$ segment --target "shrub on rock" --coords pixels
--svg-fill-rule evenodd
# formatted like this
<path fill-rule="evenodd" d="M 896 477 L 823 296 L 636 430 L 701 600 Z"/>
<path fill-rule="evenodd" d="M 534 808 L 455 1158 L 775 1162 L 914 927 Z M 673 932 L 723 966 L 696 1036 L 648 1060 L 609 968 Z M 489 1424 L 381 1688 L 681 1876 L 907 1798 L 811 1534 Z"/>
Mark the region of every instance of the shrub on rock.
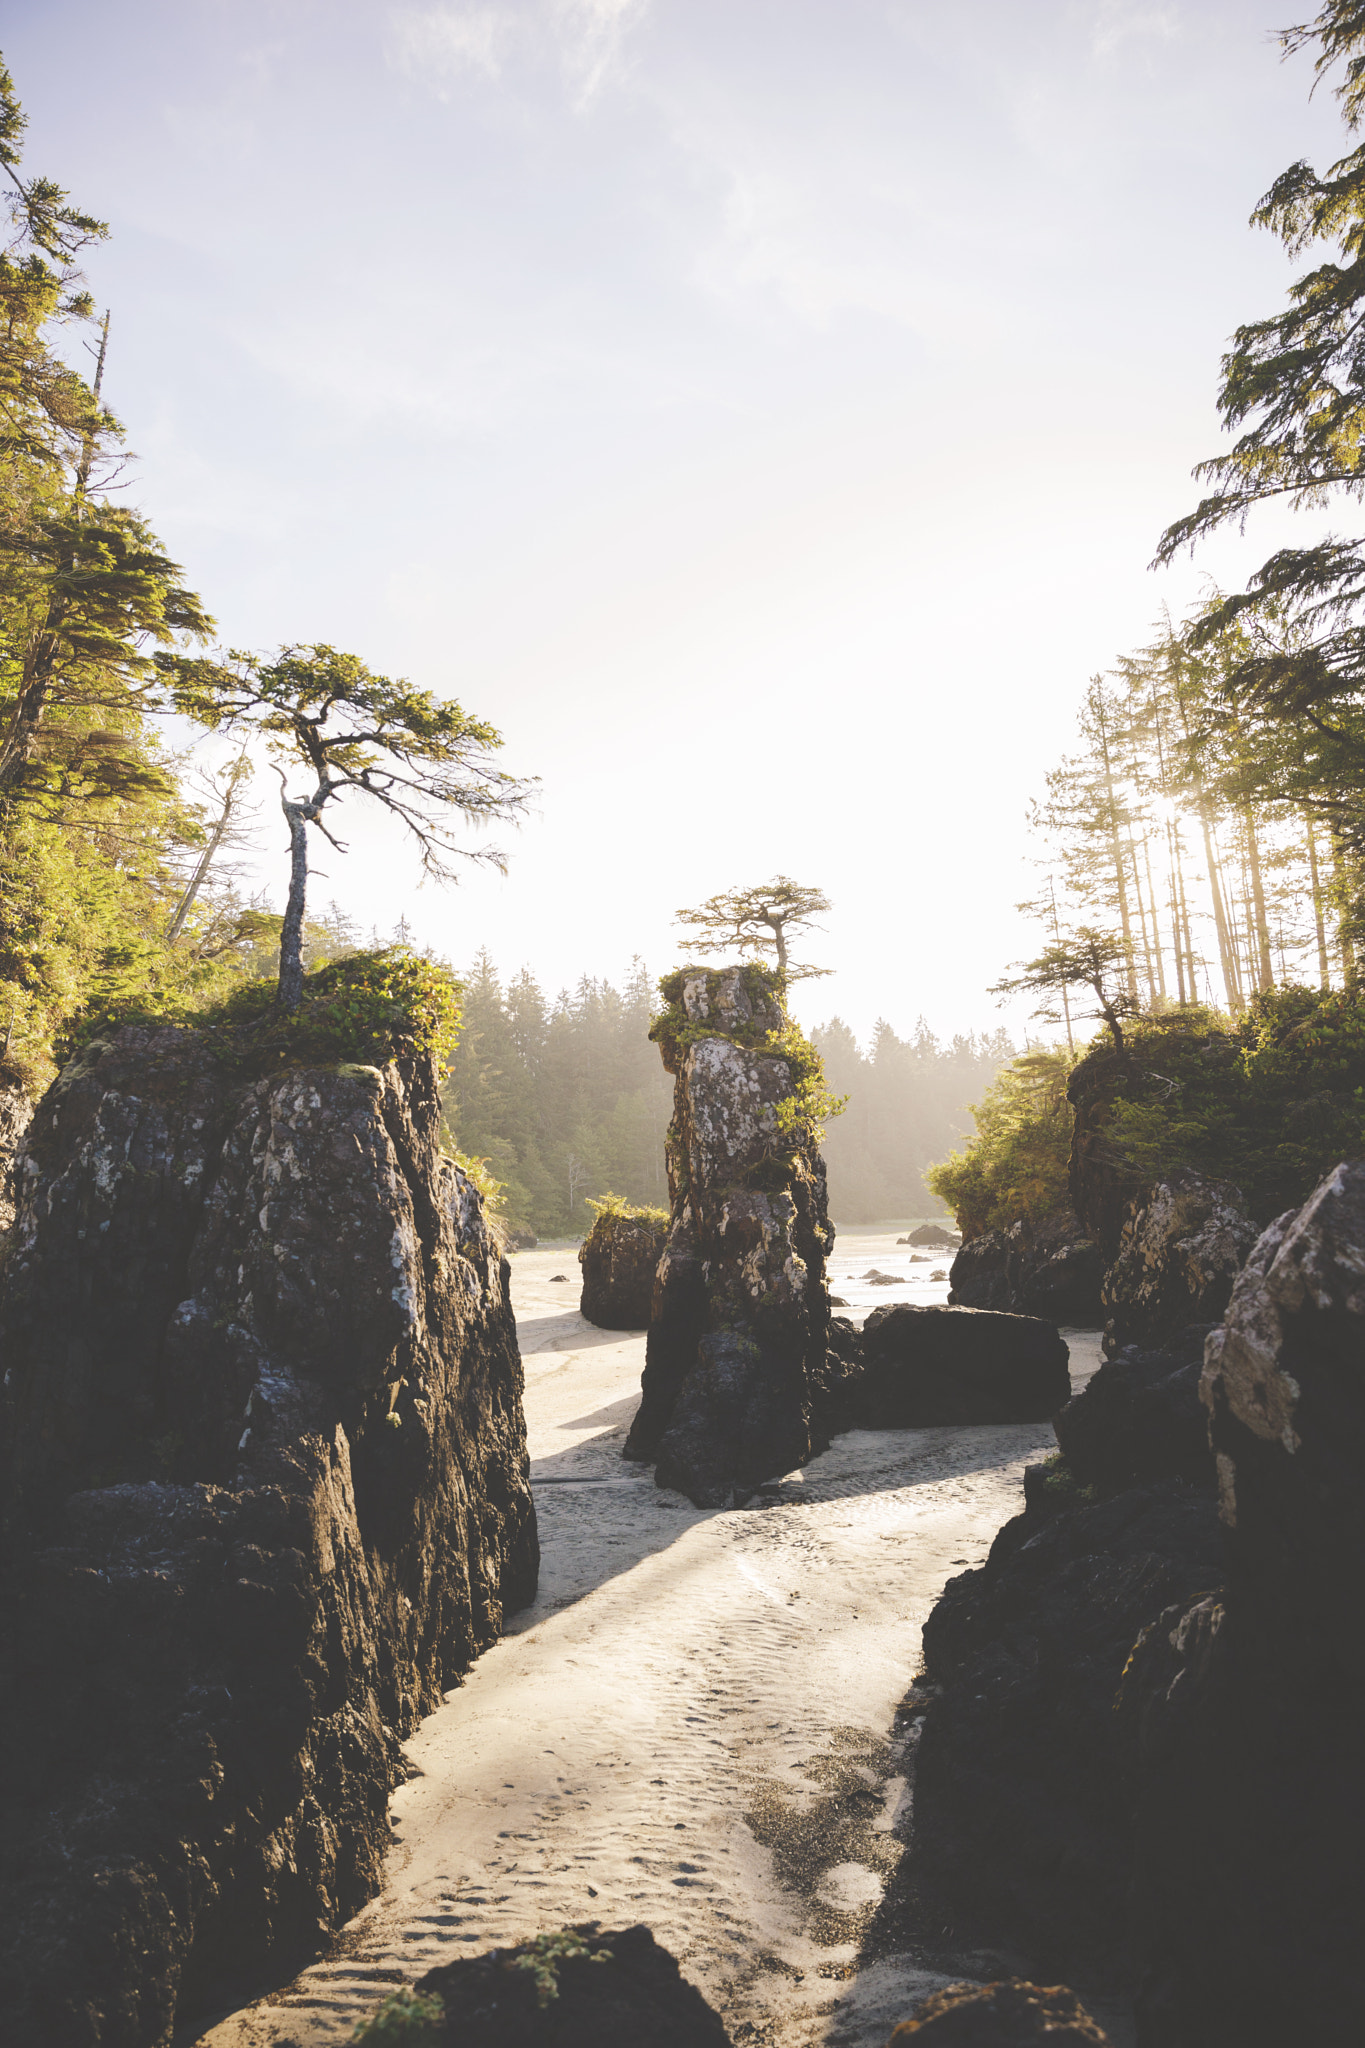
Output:
<path fill-rule="evenodd" d="M 699 1991 L 682 1977 L 676 1961 L 645 1926 L 610 1931 L 588 1928 L 567 1931 L 434 1969 L 419 1981 L 418 1994 L 440 1998 L 444 2017 L 430 2032 L 430 2048 L 641 2048 L 731 2048 L 725 2027 Z"/>
<path fill-rule="evenodd" d="M 1107 2048 L 1108 2038 L 1066 1986 L 1041 1987 L 1018 1979 L 1005 1979 L 986 1985 L 959 1982 L 933 1994 L 919 2006 L 913 2016 L 893 2031 L 886 2048 L 898 2043 L 903 2048 Z"/>

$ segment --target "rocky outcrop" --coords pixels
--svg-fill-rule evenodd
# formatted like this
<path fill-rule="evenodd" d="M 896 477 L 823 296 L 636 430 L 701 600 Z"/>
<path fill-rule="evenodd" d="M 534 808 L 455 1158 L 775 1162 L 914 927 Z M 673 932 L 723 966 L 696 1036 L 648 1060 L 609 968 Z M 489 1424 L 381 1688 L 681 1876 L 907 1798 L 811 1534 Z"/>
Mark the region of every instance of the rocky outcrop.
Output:
<path fill-rule="evenodd" d="M 1217 1323 L 1228 1304 L 1233 1283 L 1258 1234 L 1237 1189 L 1186 1169 L 1157 1184 L 1145 1197 L 1131 1204 L 1121 1228 L 1116 1257 L 1103 1278 L 1102 1299 L 1105 1315 L 1105 1349 L 1110 1356 L 1126 1345 L 1160 1346 L 1176 1332 L 1191 1325 Z"/>
<path fill-rule="evenodd" d="M 584 1276 L 580 1306 L 583 1316 L 599 1328 L 637 1330 L 648 1328 L 652 1309 L 655 1275 L 668 1232 L 668 1219 L 659 1212 L 607 1206 L 600 1208 L 592 1229 L 577 1253 Z"/>
<path fill-rule="evenodd" d="M 13 1168 L 33 1113 L 33 1102 L 22 1081 L 18 1076 L 0 1067 L 0 1231 L 8 1230 L 13 1222 L 15 1212 L 13 1178 Z"/>
<path fill-rule="evenodd" d="M 1206 1329 L 1198 1326 L 1178 1334 L 1167 1349 L 1152 1352 L 1129 1346 L 1093 1374 L 1085 1387 L 1052 1418 L 1061 1452 L 1076 1483 L 1108 1492 L 1173 1474 L 1211 1489 L 1214 1469 L 1200 1387 Z"/>
<path fill-rule="evenodd" d="M 1348 2040 L 1358 2031 L 1359 1987 L 1355 1956 L 1365 1899 L 1359 1844 L 1365 1797 L 1358 1705 L 1365 1678 L 1365 1646 L 1358 1623 L 1365 1591 L 1365 1161 L 1336 1167 L 1301 1210 L 1283 1215 L 1263 1234 L 1236 1282 L 1224 1326 L 1208 1338 L 1203 1384 L 1227 1543 L 1227 1589 L 1220 1597 L 1172 1606 L 1146 1633 L 1124 1685 L 1123 1708 L 1138 1808 L 1134 1936 L 1140 1966 L 1139 2025 L 1144 2048 L 1260 2048 L 1273 2042 Z"/>
<path fill-rule="evenodd" d="M 440 1999 L 444 2014 L 424 2038 L 432 2048 L 637 2048 L 646 2041 L 654 2048 L 730 2048 L 726 2028 L 700 1992 L 683 1978 L 676 1961 L 645 1926 L 613 1931 L 590 1927 L 456 1962 L 430 1971 L 417 1986 L 418 1997 Z"/>
<path fill-rule="evenodd" d="M 897 1239 L 897 1243 L 948 1249 L 957 1246 L 961 1241 L 959 1234 L 937 1224 L 925 1224 L 918 1227 L 903 1237 Z"/>
<path fill-rule="evenodd" d="M 880 1429 L 1045 1420 L 1069 1397 L 1068 1350 L 1054 1326 L 1031 1317 L 936 1305 L 897 1304 L 871 1312 L 862 1332 L 863 1367 L 855 1398 L 859 1426 Z"/>
<path fill-rule="evenodd" d="M 1004 1231 L 987 1231 L 962 1243 L 950 1268 L 951 1304 L 1036 1315 L 1057 1323 L 1091 1327 L 1102 1321 L 1100 1295 L 1105 1263 L 1098 1245 L 1088 1237 L 1074 1214 L 1067 1209 L 1036 1219 L 1021 1219 Z"/>
<path fill-rule="evenodd" d="M 668 1071 L 675 1076 L 674 1114 L 667 1145 L 672 1218 L 658 1273 L 639 1408 L 625 1448 L 627 1458 L 656 1461 L 656 1482 L 679 1489 L 700 1505 L 727 1505 L 826 1446 L 832 1424 L 825 1389 L 846 1375 L 826 1358 L 830 1311 L 824 1268 L 834 1238 L 827 1211 L 824 1165 L 805 1125 L 794 1114 L 802 1081 L 817 1071 L 813 1053 L 796 1038 L 779 1002 L 777 978 L 766 969 L 751 967 L 718 972 L 684 969 L 661 984 L 670 1008 L 653 1029 Z"/>
<path fill-rule="evenodd" d="M 22 1162 L 20 1209 L 0 1303 L 6 1373 L 0 1451 L 6 1513 L 1 1571 L 0 1789 L 6 1814 L 0 1858 L 0 2032 L 52 2048 L 141 2048 L 167 2040 L 175 2015 L 286 1972 L 379 1887 L 388 1793 L 403 1771 L 397 1744 L 535 1589 L 537 1550 L 508 1279 L 470 1181 L 440 1153 L 436 1068 L 425 1055 L 387 1066 L 298 1069 L 250 1081 L 189 1031 L 122 1029 L 69 1065 L 40 1105 Z"/>
<path fill-rule="evenodd" d="M 888 2043 L 917 2048 L 1036 2048 L 1106 2048 L 1109 2039 L 1066 1986 L 1042 1987 L 1016 1979 L 1002 1979 L 988 1985 L 960 1982 L 933 1994 L 917 2008 L 914 2016 L 894 2030 Z"/>
<path fill-rule="evenodd" d="M 1113 1704 L 1129 1653 L 1142 1628 L 1164 1609 L 1218 1584 L 1221 1574 L 1221 1546 L 1213 1495 L 1171 1478 L 1087 1505 L 1075 1489 L 1050 1476 L 1030 1492 L 1030 1508 L 1000 1531 L 985 1566 L 951 1579 L 923 1629 L 924 1670 L 902 1711 L 920 1723 L 911 1861 L 921 1893 L 966 1933 L 1024 1955 L 1032 1971 L 1117 1983 L 1125 1976 L 1127 1897 L 1132 1865 L 1131 1816 Z"/>

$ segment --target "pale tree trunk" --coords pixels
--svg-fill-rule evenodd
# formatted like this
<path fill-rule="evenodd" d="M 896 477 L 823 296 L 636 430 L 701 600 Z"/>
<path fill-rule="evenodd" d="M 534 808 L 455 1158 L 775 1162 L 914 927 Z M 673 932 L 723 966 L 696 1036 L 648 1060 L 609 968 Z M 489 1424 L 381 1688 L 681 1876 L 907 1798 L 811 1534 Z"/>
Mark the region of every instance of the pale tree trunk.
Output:
<path fill-rule="evenodd" d="M 1358 985 L 1357 961 L 1345 906 L 1346 896 L 1345 854 L 1338 835 L 1333 828 L 1330 832 L 1333 856 L 1333 880 L 1337 909 L 1339 948 L 1342 960 L 1344 984 L 1347 991 L 1354 993 Z"/>
<path fill-rule="evenodd" d="M 1312 816 L 1306 810 L 1303 815 L 1306 837 L 1320 981 L 1320 987 L 1324 992 L 1330 989 L 1330 968 L 1326 932 L 1322 888 Z"/>
<path fill-rule="evenodd" d="M 1274 971 L 1261 867 L 1252 811 L 1249 802 L 1244 808 L 1249 873 L 1255 922 L 1254 927 L 1259 969 L 1259 988 L 1265 991 L 1274 987 Z"/>
<path fill-rule="evenodd" d="M 293 1015 L 301 1004 L 304 974 L 302 952 L 308 866 L 307 853 L 307 826 L 314 807 L 308 804 L 294 804 L 282 795 L 281 803 L 290 831 L 291 863 L 289 893 L 281 929 L 279 976 L 275 1010 L 284 1015 Z"/>
<path fill-rule="evenodd" d="M 1137 974 L 1126 882 L 1124 858 L 1118 824 L 1118 809 L 1114 786 L 1107 728 L 1099 694 L 1096 688 L 1091 695 L 1099 733 L 1107 796 L 1109 825 L 1130 999 L 1136 1004 L 1138 997 Z"/>
<path fill-rule="evenodd" d="M 230 779 L 222 810 L 199 862 L 178 904 L 167 933 L 167 943 L 175 943 L 226 835 L 236 803 L 241 764 L 240 758 Z"/>

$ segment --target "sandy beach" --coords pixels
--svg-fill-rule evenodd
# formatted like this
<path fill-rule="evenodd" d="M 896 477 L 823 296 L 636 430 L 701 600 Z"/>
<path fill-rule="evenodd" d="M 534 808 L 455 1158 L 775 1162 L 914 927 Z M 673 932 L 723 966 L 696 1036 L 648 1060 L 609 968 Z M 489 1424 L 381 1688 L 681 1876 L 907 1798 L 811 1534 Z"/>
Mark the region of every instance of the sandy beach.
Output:
<path fill-rule="evenodd" d="M 1050 1425 L 852 1433 L 739 1511 L 698 1510 L 619 1456 L 638 1398 L 644 1334 L 598 1331 L 579 1316 L 575 1249 L 550 1247 L 513 1259 L 513 1289 L 526 1374 L 526 1410 L 543 1556 L 539 1596 L 406 1746 L 414 1775 L 392 1800 L 393 1843 L 384 1891 L 341 1935 L 330 1954 L 266 2000 L 176 2037 L 209 2048 L 277 2048 L 341 2042 L 386 1989 L 448 1959 L 571 1922 L 647 1923 L 719 2010 L 737 2042 L 877 2048 L 912 2004 L 943 1979 L 905 1954 L 858 1965 L 863 1939 L 903 1848 L 895 1830 L 905 1791 L 892 1720 L 918 1663 L 920 1627 L 947 1577 L 982 1560 L 999 1525 L 1021 1506 L 1023 1465 L 1055 1447 Z M 947 1256 L 914 1263 L 892 1230 L 841 1231 L 829 1277 L 855 1321 L 880 1302 L 945 1300 Z M 1098 1335 L 1068 1332 L 1074 1382 L 1098 1364 Z M 862 1278 L 871 1269 L 898 1277 L 894 1288 Z"/>

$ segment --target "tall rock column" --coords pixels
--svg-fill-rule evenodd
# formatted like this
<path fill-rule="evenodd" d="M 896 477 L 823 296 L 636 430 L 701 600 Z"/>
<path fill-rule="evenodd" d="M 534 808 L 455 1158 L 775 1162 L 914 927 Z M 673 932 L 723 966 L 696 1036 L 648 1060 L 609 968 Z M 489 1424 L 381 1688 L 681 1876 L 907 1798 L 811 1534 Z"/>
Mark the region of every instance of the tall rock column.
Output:
<path fill-rule="evenodd" d="M 719 971 L 684 968 L 661 983 L 668 1007 L 653 1033 L 675 1085 L 674 1115 L 667 1141 L 672 1218 L 656 1281 L 640 1405 L 625 1448 L 627 1458 L 656 1462 L 656 1482 L 683 1491 L 700 1506 L 728 1505 L 827 1446 L 842 1367 L 827 1349 L 830 1319 L 825 1263 L 835 1236 L 827 1214 L 825 1170 L 803 1110 L 802 1088 L 818 1080 L 818 1061 L 783 1012 L 776 974 L 754 965 Z"/>

